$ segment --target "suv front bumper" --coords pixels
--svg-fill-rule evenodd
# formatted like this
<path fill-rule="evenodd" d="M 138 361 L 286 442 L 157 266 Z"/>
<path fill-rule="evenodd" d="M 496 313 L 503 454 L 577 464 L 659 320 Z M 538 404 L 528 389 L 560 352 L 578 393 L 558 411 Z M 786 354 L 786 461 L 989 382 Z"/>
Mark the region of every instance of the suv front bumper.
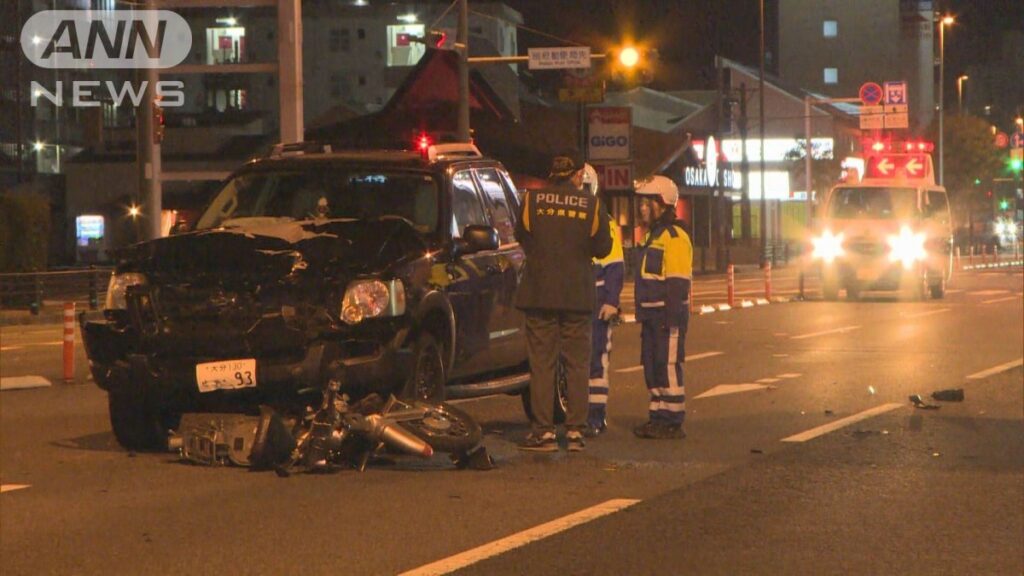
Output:
<path fill-rule="evenodd" d="M 318 396 L 327 379 L 341 376 L 343 391 L 388 393 L 400 390 L 404 383 L 404 375 L 411 373 L 412 352 L 403 346 L 406 330 L 399 330 L 384 345 L 370 340 L 314 340 L 297 355 L 277 357 L 255 357 L 257 387 L 200 392 L 196 380 L 195 364 L 232 358 L 200 358 L 178 357 L 167 359 L 139 350 L 137 337 L 130 328 L 120 328 L 113 322 L 95 314 L 82 313 L 79 317 L 81 332 L 93 377 L 99 387 L 112 393 L 123 392 L 143 395 L 149 401 L 172 410 L 220 410 L 229 411 L 257 406 L 262 403 L 288 402 L 298 398 L 303 391 L 311 391 Z"/>

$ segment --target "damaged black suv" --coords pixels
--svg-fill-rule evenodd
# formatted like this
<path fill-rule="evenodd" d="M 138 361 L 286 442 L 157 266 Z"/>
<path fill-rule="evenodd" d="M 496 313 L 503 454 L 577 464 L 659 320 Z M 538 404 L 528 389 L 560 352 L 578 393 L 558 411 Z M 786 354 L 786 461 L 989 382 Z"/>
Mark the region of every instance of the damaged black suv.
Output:
<path fill-rule="evenodd" d="M 183 412 L 249 412 L 264 404 L 307 402 L 320 396 L 323 384 L 343 368 L 346 390 L 354 395 L 378 392 L 431 400 L 523 391 L 528 381 L 521 315 L 513 304 L 524 256 L 513 235 L 519 196 L 501 163 L 482 157 L 472 145 L 441 144 L 420 152 L 336 152 L 309 145 L 277 147 L 269 157 L 248 163 L 229 178 L 190 230 L 121 249 L 102 313 L 85 313 L 79 318 L 94 380 L 109 393 L 110 420 L 117 440 L 128 449 L 161 449 Z"/>

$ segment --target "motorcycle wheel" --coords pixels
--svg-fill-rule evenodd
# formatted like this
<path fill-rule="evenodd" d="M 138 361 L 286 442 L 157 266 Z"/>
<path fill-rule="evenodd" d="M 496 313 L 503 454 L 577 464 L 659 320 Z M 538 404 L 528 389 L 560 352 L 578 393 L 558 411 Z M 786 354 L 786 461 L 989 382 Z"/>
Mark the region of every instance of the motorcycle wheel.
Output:
<path fill-rule="evenodd" d="M 479 424 L 465 412 L 451 405 L 415 402 L 417 406 L 429 405 L 429 410 L 423 419 L 404 421 L 399 424 L 410 432 L 431 445 L 435 451 L 454 453 L 465 452 L 476 446 L 480 441 L 482 433 Z"/>

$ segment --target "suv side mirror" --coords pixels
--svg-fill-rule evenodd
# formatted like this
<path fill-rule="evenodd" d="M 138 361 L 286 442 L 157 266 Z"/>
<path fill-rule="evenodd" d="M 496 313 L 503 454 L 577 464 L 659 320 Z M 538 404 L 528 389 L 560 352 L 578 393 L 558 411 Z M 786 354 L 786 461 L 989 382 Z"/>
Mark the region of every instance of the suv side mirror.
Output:
<path fill-rule="evenodd" d="M 468 225 L 464 230 L 461 238 L 455 240 L 455 247 L 456 255 L 470 254 L 482 251 L 496 250 L 499 246 L 498 232 L 495 227 L 482 225 Z"/>

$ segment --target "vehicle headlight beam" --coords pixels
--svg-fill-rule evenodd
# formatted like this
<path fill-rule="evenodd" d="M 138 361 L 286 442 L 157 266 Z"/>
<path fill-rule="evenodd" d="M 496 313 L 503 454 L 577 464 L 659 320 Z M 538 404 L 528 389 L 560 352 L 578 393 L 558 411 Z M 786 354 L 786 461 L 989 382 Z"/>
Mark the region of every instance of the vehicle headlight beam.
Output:
<path fill-rule="evenodd" d="M 901 262 L 905 270 L 910 270 L 916 262 L 925 260 L 927 255 L 925 248 L 926 236 L 922 233 L 914 233 L 909 226 L 903 225 L 898 235 L 892 235 L 888 236 L 887 241 L 890 247 L 889 258 L 890 262 Z"/>
<path fill-rule="evenodd" d="M 404 286 L 401 280 L 394 279 L 389 281 L 375 280 L 361 280 L 350 283 L 347 288 L 341 304 L 341 320 L 351 325 L 357 324 L 367 318 L 394 316 L 399 316 L 405 313 L 406 303 Z"/>
<path fill-rule="evenodd" d="M 821 236 L 812 239 L 813 250 L 811 255 L 815 259 L 820 259 L 829 264 L 845 253 L 843 246 L 844 236 L 843 232 L 835 235 L 829 230 L 825 230 Z"/>

